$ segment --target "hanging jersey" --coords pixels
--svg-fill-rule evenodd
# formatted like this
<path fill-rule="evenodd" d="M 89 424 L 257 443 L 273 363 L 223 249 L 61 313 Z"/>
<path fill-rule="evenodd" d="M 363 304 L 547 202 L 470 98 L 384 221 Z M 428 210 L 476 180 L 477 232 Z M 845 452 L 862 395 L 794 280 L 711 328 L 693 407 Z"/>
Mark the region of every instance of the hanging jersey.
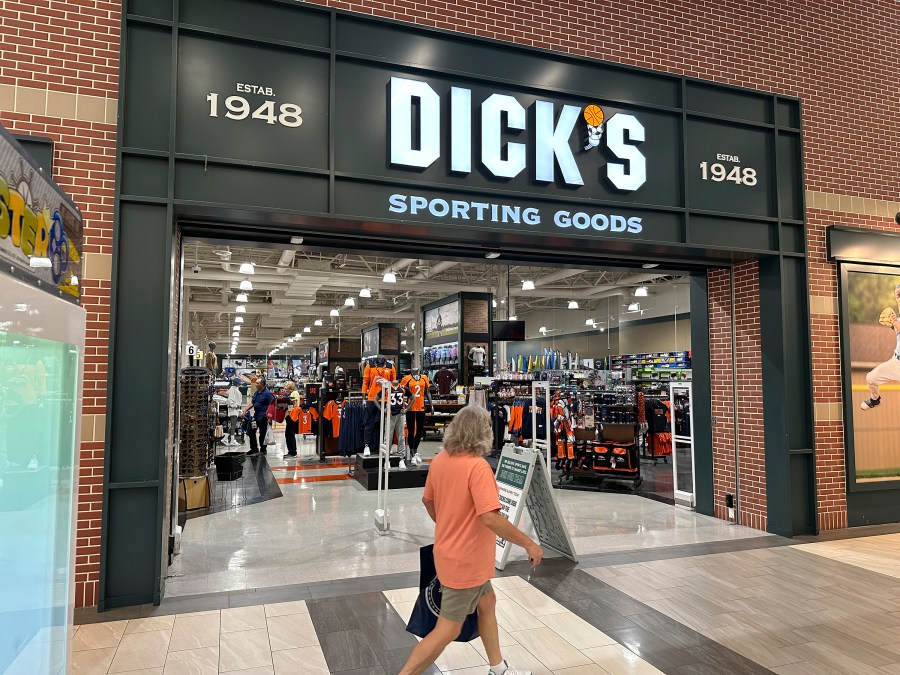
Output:
<path fill-rule="evenodd" d="M 409 398 L 409 392 L 407 388 L 400 384 L 392 385 L 389 396 L 389 404 L 392 417 L 402 414 Z"/>
<path fill-rule="evenodd" d="M 327 420 L 331 421 L 332 425 L 332 433 L 333 437 L 337 438 L 340 436 L 341 414 L 344 403 L 338 403 L 337 401 L 331 400 L 325 407 L 323 411 L 322 417 Z"/>
<path fill-rule="evenodd" d="M 417 379 L 408 374 L 401 382 L 401 386 L 405 386 L 409 390 L 412 401 L 410 408 L 410 412 L 423 412 L 426 398 L 426 393 L 430 384 L 428 377 L 424 375 L 420 375 Z"/>
<path fill-rule="evenodd" d="M 310 434 L 312 431 L 312 422 L 319 417 L 316 409 L 314 408 L 305 409 L 301 408 L 294 408 L 291 412 L 292 419 L 298 423 L 298 434 Z"/>
<path fill-rule="evenodd" d="M 363 388 L 363 392 L 366 393 L 369 401 L 375 401 L 381 393 L 382 385 L 378 383 L 379 378 L 391 381 L 396 377 L 395 368 L 387 366 L 382 367 L 378 366 L 367 366 L 364 375 Z"/>

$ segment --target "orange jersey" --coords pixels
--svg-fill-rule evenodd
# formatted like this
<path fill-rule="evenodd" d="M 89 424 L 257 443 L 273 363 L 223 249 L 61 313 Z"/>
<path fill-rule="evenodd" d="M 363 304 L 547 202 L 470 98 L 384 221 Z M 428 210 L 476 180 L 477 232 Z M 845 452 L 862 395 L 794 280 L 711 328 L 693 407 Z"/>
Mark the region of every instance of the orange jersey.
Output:
<path fill-rule="evenodd" d="M 291 419 L 298 423 L 298 434 L 308 434 L 312 432 L 312 421 L 318 419 L 318 411 L 314 408 L 307 409 L 299 408 L 295 408 L 291 410 Z"/>
<path fill-rule="evenodd" d="M 381 392 L 382 385 L 378 384 L 377 379 L 384 379 L 390 382 L 395 379 L 396 373 L 394 367 L 365 366 L 362 388 L 363 393 L 366 393 L 369 401 L 375 401 Z"/>
<path fill-rule="evenodd" d="M 322 417 L 332 422 L 333 437 L 338 438 L 340 433 L 341 409 L 344 404 L 339 404 L 333 400 L 328 403 L 324 408 Z"/>
<path fill-rule="evenodd" d="M 430 384 L 428 377 L 424 375 L 415 378 L 411 375 L 407 375 L 400 383 L 400 385 L 408 388 L 412 399 L 412 403 L 409 409 L 410 412 L 419 412 L 424 411 L 424 406 L 426 398 L 426 393 Z"/>

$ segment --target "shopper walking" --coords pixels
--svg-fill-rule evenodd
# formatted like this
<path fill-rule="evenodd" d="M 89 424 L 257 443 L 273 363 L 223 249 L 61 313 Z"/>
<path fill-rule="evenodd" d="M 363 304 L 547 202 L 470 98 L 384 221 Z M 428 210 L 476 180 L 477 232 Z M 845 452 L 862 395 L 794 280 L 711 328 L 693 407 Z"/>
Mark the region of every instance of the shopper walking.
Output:
<path fill-rule="evenodd" d="M 240 381 L 238 378 L 233 378 L 227 397 L 228 421 L 228 432 L 229 436 L 226 445 L 233 446 L 241 445 L 236 441 L 236 431 L 243 401 L 243 396 L 240 391 L 239 387 Z"/>
<path fill-rule="evenodd" d="M 247 453 L 250 455 L 261 452 L 265 455 L 267 451 L 265 442 L 269 424 L 268 413 L 269 407 L 274 400 L 274 395 L 268 390 L 265 378 L 259 377 L 256 381 L 256 391 L 253 395 L 251 401 L 244 410 L 245 414 L 253 410 L 253 418 L 256 423 L 257 429 L 250 432 L 249 437 L 251 450 Z"/>
<path fill-rule="evenodd" d="M 442 588 L 441 612 L 434 629 L 414 649 L 400 675 L 418 675 L 427 669 L 451 642 L 458 637 L 466 616 L 478 609 L 478 630 L 484 644 L 490 666 L 489 675 L 531 675 L 530 671 L 510 669 L 502 657 L 495 611 L 496 597 L 490 582 L 494 575 L 495 539 L 500 537 L 524 548 L 534 568 L 541 563 L 543 549 L 500 514 L 499 490 L 492 471 L 483 456 L 490 451 L 493 439 L 489 413 L 484 408 L 468 406 L 457 413 L 444 435 L 444 448 L 431 463 L 422 502 L 435 524 L 434 562 Z"/>
<path fill-rule="evenodd" d="M 285 441 L 287 452 L 282 459 L 286 459 L 298 456 L 297 447 L 296 436 L 299 431 L 299 419 L 292 414 L 293 409 L 301 407 L 302 398 L 293 381 L 287 380 L 284 386 L 290 400 L 290 406 L 285 417 Z"/>

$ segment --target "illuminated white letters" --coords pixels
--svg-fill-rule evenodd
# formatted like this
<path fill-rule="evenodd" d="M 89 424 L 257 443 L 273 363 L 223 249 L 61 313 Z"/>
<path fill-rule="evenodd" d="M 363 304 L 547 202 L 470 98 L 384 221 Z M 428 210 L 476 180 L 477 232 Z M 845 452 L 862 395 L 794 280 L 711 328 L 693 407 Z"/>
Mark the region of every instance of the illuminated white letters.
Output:
<path fill-rule="evenodd" d="M 469 173 L 472 169 L 472 118 L 471 91 L 465 88 L 451 87 L 451 168 L 452 172 Z"/>
<path fill-rule="evenodd" d="M 646 181 L 646 158 L 634 144 L 645 141 L 645 131 L 643 126 L 633 115 L 618 113 L 611 118 L 606 124 L 607 147 L 621 162 L 611 161 L 607 164 L 607 176 L 614 186 L 620 190 L 627 191 L 634 191 L 641 187 Z"/>
<path fill-rule="evenodd" d="M 536 180 L 542 182 L 553 182 L 555 178 L 555 163 L 558 162 L 565 183 L 571 185 L 584 185 L 583 179 L 576 163 L 569 144 L 569 140 L 581 113 L 581 108 L 564 104 L 558 123 L 554 126 L 554 103 L 547 101 L 537 101 L 535 105 L 535 136 L 536 140 L 535 155 L 535 168 Z"/>
<path fill-rule="evenodd" d="M 496 93 L 489 96 L 480 106 L 481 138 L 473 138 L 475 106 L 470 88 L 449 87 L 449 125 L 441 121 L 442 97 L 427 82 L 392 76 L 389 87 L 390 109 L 390 164 L 425 170 L 441 158 L 442 150 L 449 153 L 448 169 L 451 173 L 464 175 L 473 172 L 473 158 L 480 149 L 480 161 L 488 173 L 498 178 L 513 179 L 526 169 L 530 157 L 534 163 L 534 182 L 542 184 L 553 183 L 559 176 L 565 185 L 582 187 L 585 183 L 571 146 L 572 138 L 581 132 L 582 107 L 563 104 L 557 120 L 555 102 L 537 99 L 534 103 L 533 134 L 521 133 L 518 141 L 506 138 L 526 130 L 529 116 L 522 104 L 513 96 Z M 639 146 L 645 139 L 645 128 L 635 116 L 616 111 L 605 122 L 602 137 L 594 147 L 604 142 L 611 155 L 606 163 L 605 172 L 610 184 L 621 191 L 630 192 L 640 189 L 647 181 L 647 161 Z M 451 212 L 463 213 L 450 203 Z M 614 231 L 618 224 L 611 225 L 609 230 Z M 595 154 L 589 161 L 598 162 Z M 580 219 L 575 227 L 583 225 Z"/>
<path fill-rule="evenodd" d="M 392 164 L 414 167 L 426 168 L 435 162 L 440 156 L 440 97 L 427 83 L 393 76 L 390 83 L 390 152 Z M 419 136 L 418 150 L 414 147 L 413 126 L 413 99 L 419 100 L 418 120 Z"/>
<path fill-rule="evenodd" d="M 506 113 L 507 121 L 506 128 L 523 131 L 526 127 L 526 111 L 516 99 L 509 95 L 493 94 L 482 104 L 482 145 L 481 160 L 485 167 L 495 176 L 505 178 L 514 178 L 526 168 L 526 145 L 512 142 L 506 144 L 507 158 L 502 159 L 503 142 L 502 113 Z"/>

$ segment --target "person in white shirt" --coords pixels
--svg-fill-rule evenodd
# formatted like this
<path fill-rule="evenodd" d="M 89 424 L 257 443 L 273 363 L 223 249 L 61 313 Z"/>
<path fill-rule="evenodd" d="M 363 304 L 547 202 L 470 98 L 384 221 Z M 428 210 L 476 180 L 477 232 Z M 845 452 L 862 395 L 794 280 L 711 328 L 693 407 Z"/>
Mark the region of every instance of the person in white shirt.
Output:
<path fill-rule="evenodd" d="M 237 446 L 241 444 L 236 440 L 235 434 L 243 402 L 243 397 L 239 388 L 240 380 L 236 378 L 232 380 L 227 399 L 229 425 L 228 429 L 229 436 L 224 445 Z"/>

